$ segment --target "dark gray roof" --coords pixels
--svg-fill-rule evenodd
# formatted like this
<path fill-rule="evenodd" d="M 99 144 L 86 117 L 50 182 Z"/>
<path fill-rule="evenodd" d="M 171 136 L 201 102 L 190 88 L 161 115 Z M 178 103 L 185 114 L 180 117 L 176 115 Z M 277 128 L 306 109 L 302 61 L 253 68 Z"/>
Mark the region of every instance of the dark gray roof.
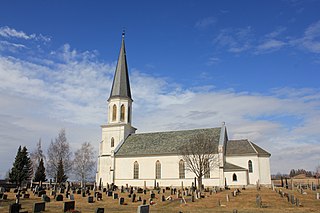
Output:
<path fill-rule="evenodd" d="M 257 145 L 251 142 L 246 139 L 242 139 L 244 140 L 230 140 L 227 142 L 226 153 L 227 156 L 251 155 L 266 156 L 270 156 L 272 155 Z"/>
<path fill-rule="evenodd" d="M 124 32 L 122 35 L 122 41 L 121 45 L 120 52 L 115 73 L 114 77 L 111 91 L 109 99 L 115 97 L 123 97 L 131 99 L 131 94 L 129 78 L 128 71 L 126 56 L 125 46 L 124 39 Z"/>
<path fill-rule="evenodd" d="M 229 171 L 243 171 L 248 170 L 244 168 L 227 162 L 225 162 L 224 167 L 224 171 L 228 172 Z"/>
<path fill-rule="evenodd" d="M 220 127 L 218 128 L 203 129 L 187 130 L 181 131 L 159 132 L 150 133 L 134 134 L 130 135 L 124 142 L 116 153 L 115 152 L 116 156 L 133 156 L 156 155 L 166 155 L 175 154 L 179 153 L 179 148 L 184 144 L 189 142 L 193 135 L 198 134 L 204 134 L 208 135 L 213 138 L 214 143 L 216 146 L 216 154 L 218 151 L 218 147 L 221 129 Z"/>

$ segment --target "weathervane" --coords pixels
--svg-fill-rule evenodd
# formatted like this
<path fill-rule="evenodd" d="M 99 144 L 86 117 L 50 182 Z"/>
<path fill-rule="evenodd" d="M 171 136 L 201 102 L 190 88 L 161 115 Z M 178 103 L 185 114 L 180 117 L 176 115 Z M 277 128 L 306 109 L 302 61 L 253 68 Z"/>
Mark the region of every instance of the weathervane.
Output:
<path fill-rule="evenodd" d="M 125 27 L 123 27 L 122 35 L 123 39 L 125 35 Z"/>

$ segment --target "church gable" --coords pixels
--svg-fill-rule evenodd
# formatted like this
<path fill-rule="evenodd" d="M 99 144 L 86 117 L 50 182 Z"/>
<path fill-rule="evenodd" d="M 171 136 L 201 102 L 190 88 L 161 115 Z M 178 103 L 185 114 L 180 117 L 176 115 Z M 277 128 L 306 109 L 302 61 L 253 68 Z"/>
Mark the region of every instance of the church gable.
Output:
<path fill-rule="evenodd" d="M 218 148 L 220 136 L 221 128 L 217 128 L 203 129 L 187 130 L 181 131 L 157 132 L 152 133 L 132 134 L 127 138 L 119 149 L 115 154 L 117 156 L 134 156 L 157 155 L 167 155 L 178 154 L 180 147 L 185 144 L 189 142 L 193 135 L 198 134 L 204 134 L 208 135 L 213 138 L 214 143 L 216 147 L 216 153 L 218 153 Z"/>

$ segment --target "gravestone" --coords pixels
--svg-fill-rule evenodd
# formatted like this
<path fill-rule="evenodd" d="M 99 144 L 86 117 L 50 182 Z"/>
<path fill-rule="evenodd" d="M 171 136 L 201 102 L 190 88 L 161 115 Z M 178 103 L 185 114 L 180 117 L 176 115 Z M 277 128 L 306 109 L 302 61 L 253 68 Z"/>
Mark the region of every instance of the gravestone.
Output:
<path fill-rule="evenodd" d="M 290 196 L 291 202 L 291 204 L 295 204 L 295 199 L 294 195 L 292 195 Z"/>
<path fill-rule="evenodd" d="M 108 197 L 110 197 L 114 194 L 113 193 L 112 191 L 108 191 L 107 194 Z"/>
<path fill-rule="evenodd" d="M 12 204 L 10 204 L 9 207 L 9 213 L 19 213 L 19 212 L 21 205 L 22 204 L 14 203 Z"/>
<path fill-rule="evenodd" d="M 155 194 L 154 193 L 150 193 L 152 194 L 150 195 L 152 199 L 155 198 Z"/>
<path fill-rule="evenodd" d="M 102 200 L 102 193 L 98 192 L 96 196 L 97 198 L 97 200 Z"/>
<path fill-rule="evenodd" d="M 88 203 L 93 203 L 94 201 L 94 200 L 93 196 L 89 196 L 88 199 Z"/>
<path fill-rule="evenodd" d="M 149 213 L 149 205 L 140 205 L 139 207 L 138 205 L 137 212 L 138 213 Z"/>
<path fill-rule="evenodd" d="M 56 194 L 56 192 L 55 191 L 51 191 L 50 195 L 53 196 L 57 195 Z"/>
<path fill-rule="evenodd" d="M 320 198 L 320 193 L 318 193 L 320 192 L 316 193 L 316 199 L 319 200 Z"/>
<path fill-rule="evenodd" d="M 50 197 L 48 197 L 48 196 L 44 194 L 43 196 L 42 194 L 41 200 L 45 202 L 50 202 Z"/>
<path fill-rule="evenodd" d="M 261 208 L 262 204 L 262 200 L 260 195 L 256 195 L 256 203 L 257 207 Z"/>
<path fill-rule="evenodd" d="M 86 197 L 86 195 L 85 191 L 82 191 L 82 197 Z"/>
<path fill-rule="evenodd" d="M 146 190 L 144 188 L 143 193 L 146 194 Z"/>
<path fill-rule="evenodd" d="M 135 192 L 133 195 L 132 193 L 132 197 L 131 201 L 134 202 L 135 202 L 136 196 Z"/>
<path fill-rule="evenodd" d="M 301 206 L 300 205 L 300 202 L 298 198 L 297 197 L 295 202 L 297 207 Z"/>
<path fill-rule="evenodd" d="M 124 203 L 124 199 L 125 198 L 121 197 L 119 199 L 119 205 L 123 205 Z"/>
<path fill-rule="evenodd" d="M 141 202 L 142 200 L 141 196 L 138 196 L 138 200 L 137 201 Z"/>
<path fill-rule="evenodd" d="M 238 213 L 237 209 L 235 209 L 234 208 L 233 213 Z"/>
<path fill-rule="evenodd" d="M 75 210 L 75 201 L 68 201 L 64 202 L 63 208 L 64 212 L 71 211 L 71 210 Z"/>
<path fill-rule="evenodd" d="M 3 195 L 3 193 L 0 193 L 0 199 L 2 199 Z"/>
<path fill-rule="evenodd" d="M 166 200 L 164 195 L 162 195 L 162 202 L 165 202 Z"/>
<path fill-rule="evenodd" d="M 217 203 L 218 207 L 222 206 L 221 205 L 221 203 L 220 198 Z"/>
<path fill-rule="evenodd" d="M 3 200 L 7 200 L 7 194 L 3 194 L 2 199 Z"/>
<path fill-rule="evenodd" d="M 143 203 L 143 205 L 146 205 L 146 200 L 144 198 Z"/>
<path fill-rule="evenodd" d="M 74 194 L 70 194 L 69 197 L 70 200 L 73 201 L 74 201 Z"/>
<path fill-rule="evenodd" d="M 63 201 L 63 195 L 60 194 L 56 196 L 56 201 Z"/>
<path fill-rule="evenodd" d="M 95 211 L 95 213 L 104 213 L 104 208 L 96 208 Z"/>
<path fill-rule="evenodd" d="M 39 203 L 34 203 L 33 208 L 33 213 L 37 213 L 40 212 L 45 211 L 45 202 L 37 202 Z"/>
<path fill-rule="evenodd" d="M 79 189 L 75 192 L 78 194 L 81 194 L 81 189 Z"/>
<path fill-rule="evenodd" d="M 113 193 L 113 199 L 118 199 L 118 193 Z"/>
<path fill-rule="evenodd" d="M 65 193 L 65 192 L 64 188 L 61 188 L 59 193 L 61 194 Z"/>

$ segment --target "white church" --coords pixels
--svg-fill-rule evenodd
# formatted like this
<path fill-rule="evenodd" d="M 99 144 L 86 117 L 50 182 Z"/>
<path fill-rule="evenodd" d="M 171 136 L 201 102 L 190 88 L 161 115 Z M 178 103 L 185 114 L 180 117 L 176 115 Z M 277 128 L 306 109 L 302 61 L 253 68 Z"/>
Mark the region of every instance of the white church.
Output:
<path fill-rule="evenodd" d="M 119 57 L 115 73 L 110 96 L 108 100 L 108 119 L 107 124 L 101 125 L 102 131 L 102 139 L 100 143 L 96 179 L 96 183 L 104 185 L 113 183 L 119 186 L 127 184 L 133 186 L 154 186 L 155 181 L 160 186 L 181 186 L 181 182 L 185 186 L 191 186 L 195 176 L 193 173 L 185 169 L 186 165 L 179 153 L 179 148 L 184 144 L 188 142 L 193 135 L 198 134 L 205 134 L 211 137 L 216 149 L 214 153 L 219 161 L 216 167 L 203 177 L 202 183 L 206 186 L 233 187 L 252 185 L 258 182 L 263 185 L 271 185 L 270 166 L 269 158 L 272 155 L 266 151 L 247 139 L 235 140 L 228 140 L 227 129 L 224 123 L 219 127 L 214 128 L 148 133 L 135 133 L 137 129 L 131 125 L 132 121 L 132 100 L 128 70 L 126 58 L 125 43 L 123 33 Z"/>

